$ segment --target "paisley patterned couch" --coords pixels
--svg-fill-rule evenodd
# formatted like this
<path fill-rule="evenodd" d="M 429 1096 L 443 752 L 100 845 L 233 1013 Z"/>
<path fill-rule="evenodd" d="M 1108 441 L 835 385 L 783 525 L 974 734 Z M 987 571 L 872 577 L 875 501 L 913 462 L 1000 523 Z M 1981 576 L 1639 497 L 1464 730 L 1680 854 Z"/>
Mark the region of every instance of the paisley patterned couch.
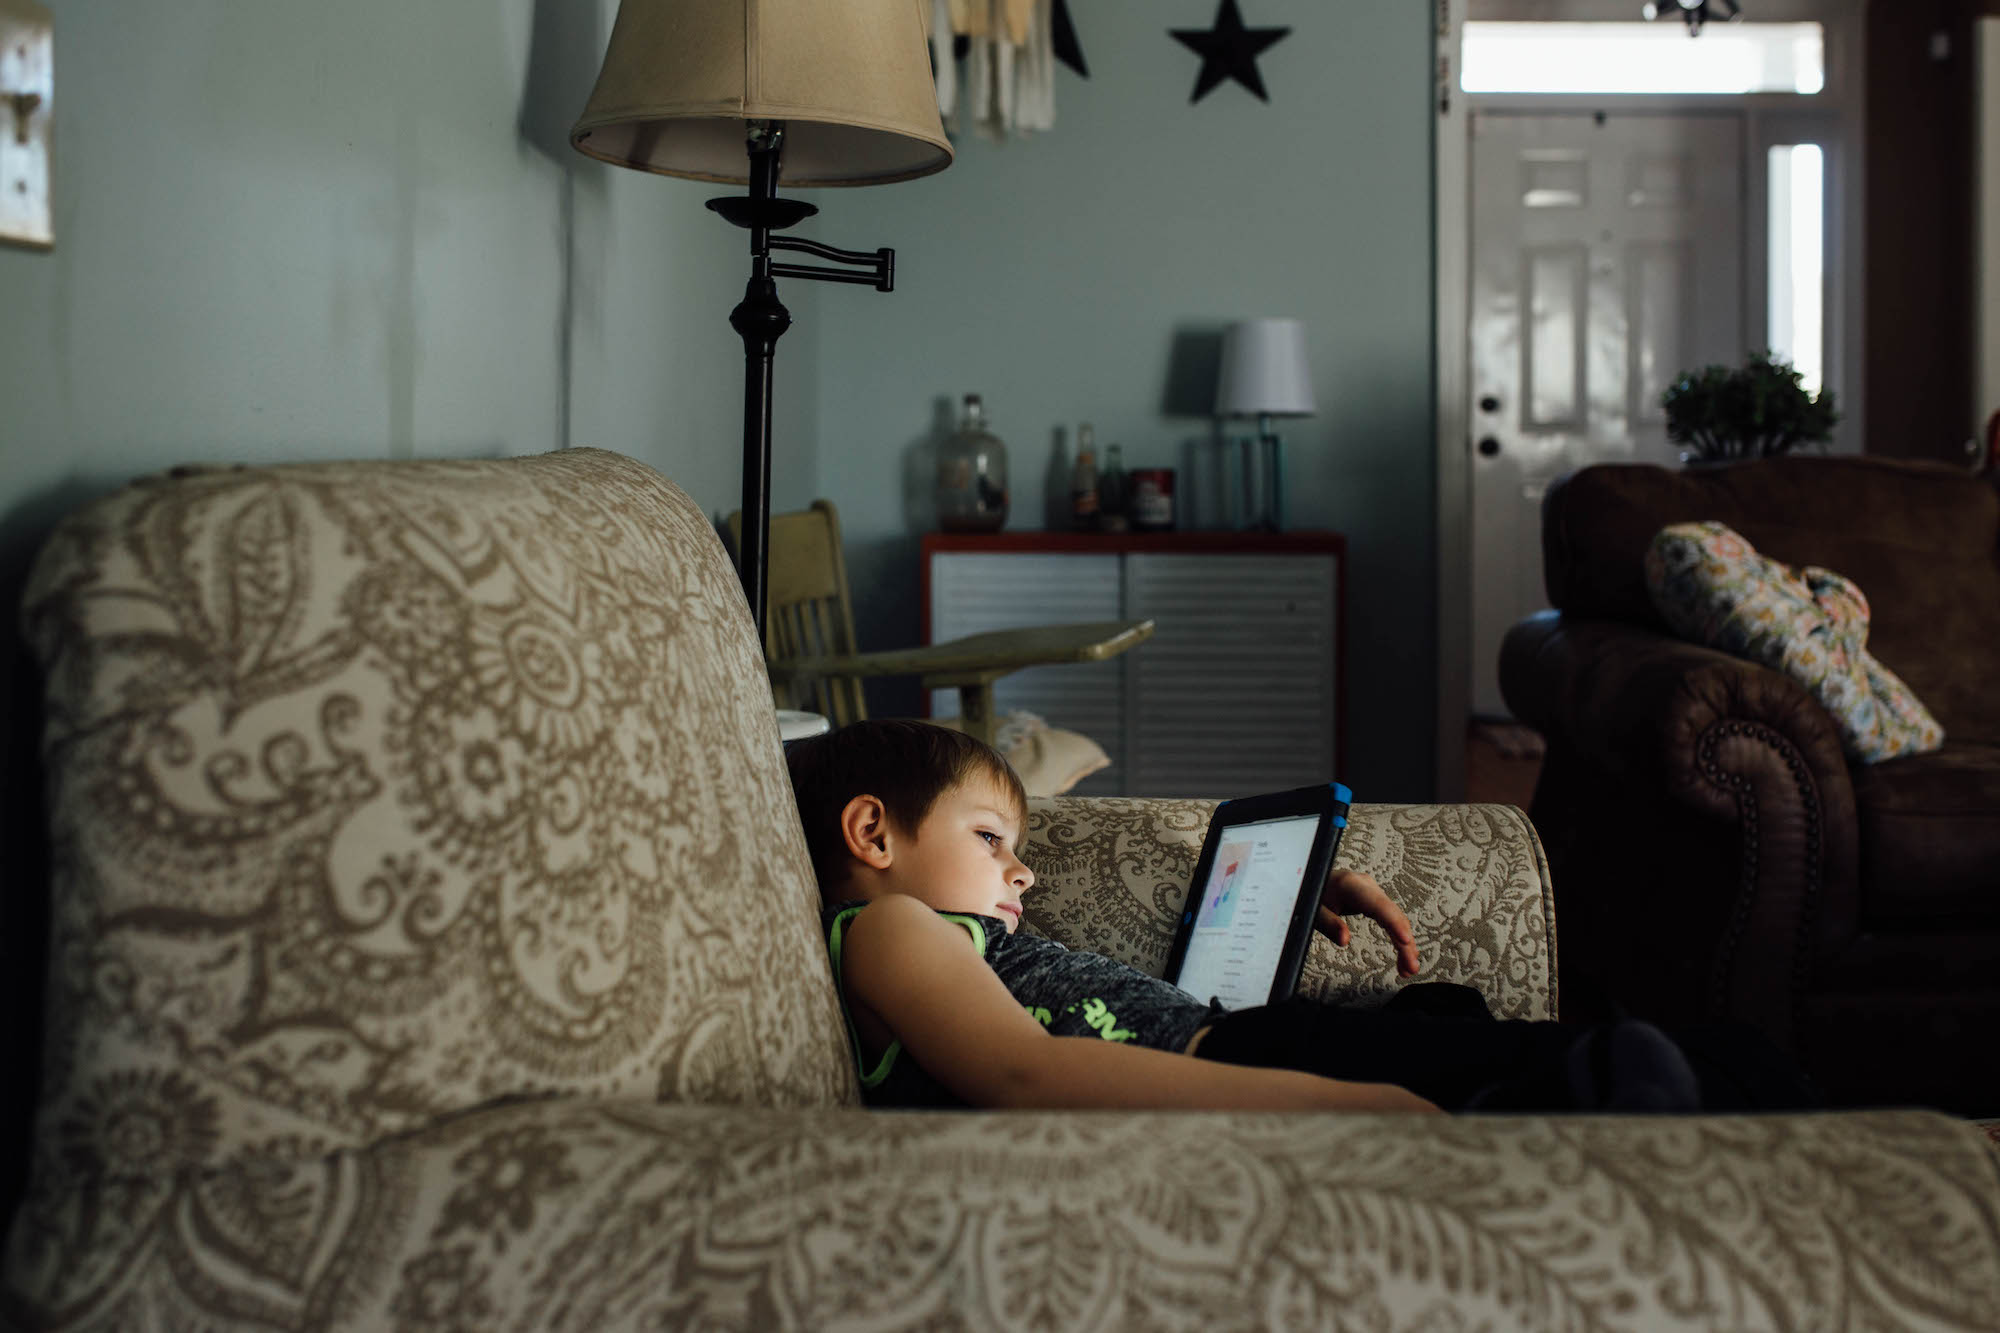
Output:
<path fill-rule="evenodd" d="M 722 548 L 698 508 L 652 471 L 612 454 L 577 450 L 512 461 L 345 464 L 204 472 L 138 483 L 72 517 L 42 552 L 23 615 L 46 678 L 45 756 L 55 860 L 46 1050 L 31 1182 L 8 1231 L 0 1321 L 59 1329 L 1251 1328 L 2000 1328 L 2000 1170 L 1976 1130 L 1923 1111 L 1766 1118 L 1423 1118 L 1254 1114 L 884 1114 L 859 1109 L 760 656 Z M 1428 943 L 1429 975 L 1478 983 L 1509 1016 L 1553 1012 L 1551 897 L 1536 837 L 1511 807 L 1359 807 L 1344 851 L 1399 894 Z M 1207 803 L 1055 799 L 1033 809 L 1031 927 L 1157 968 L 1208 810 Z M 1307 985 L 1369 1001 L 1393 985 L 1388 951 L 1370 939 L 1347 953 L 1316 946 Z"/>

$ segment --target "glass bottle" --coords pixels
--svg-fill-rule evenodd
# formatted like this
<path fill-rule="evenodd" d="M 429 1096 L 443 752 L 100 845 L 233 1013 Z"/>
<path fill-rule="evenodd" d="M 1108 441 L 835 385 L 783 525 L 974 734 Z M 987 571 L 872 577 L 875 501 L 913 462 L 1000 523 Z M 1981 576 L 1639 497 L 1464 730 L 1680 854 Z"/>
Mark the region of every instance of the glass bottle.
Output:
<path fill-rule="evenodd" d="M 1070 488 L 1072 525 L 1080 529 L 1095 529 L 1098 511 L 1098 476 L 1095 458 L 1093 428 L 1087 423 L 1079 425 L 1077 432 L 1078 454 L 1072 471 Z"/>
<path fill-rule="evenodd" d="M 979 532 L 1000 530 L 1008 515 L 1009 501 L 1006 446 L 989 430 L 980 394 L 964 394 L 960 428 L 941 443 L 938 449 L 935 494 L 939 527 L 944 531 Z"/>
<path fill-rule="evenodd" d="M 1101 531 L 1117 533 L 1128 529 L 1129 493 L 1127 474 L 1122 463 L 1121 446 L 1115 442 L 1107 447 L 1105 461 L 1098 477 L 1098 524 Z"/>

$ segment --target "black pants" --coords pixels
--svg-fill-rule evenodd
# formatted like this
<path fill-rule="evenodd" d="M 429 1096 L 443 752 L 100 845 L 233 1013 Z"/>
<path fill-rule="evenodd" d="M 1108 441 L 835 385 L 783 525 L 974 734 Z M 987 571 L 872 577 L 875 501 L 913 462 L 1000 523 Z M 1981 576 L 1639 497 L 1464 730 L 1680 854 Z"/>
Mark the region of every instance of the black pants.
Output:
<path fill-rule="evenodd" d="M 1382 1009 L 1344 1009 L 1305 998 L 1221 1014 L 1196 1050 L 1199 1058 L 1240 1065 L 1292 1069 L 1344 1080 L 1392 1084 L 1412 1091 L 1445 1109 L 1578 1110 L 1573 1073 L 1579 1045 L 1603 1026 L 1493 1019 L 1477 990 L 1452 984 L 1422 983 L 1405 987 Z M 1686 1058 L 1698 1082 L 1701 1110 L 1720 1112 L 1811 1109 L 1823 1104 L 1794 1062 L 1754 1028 L 1735 1022 L 1661 1027 Z"/>

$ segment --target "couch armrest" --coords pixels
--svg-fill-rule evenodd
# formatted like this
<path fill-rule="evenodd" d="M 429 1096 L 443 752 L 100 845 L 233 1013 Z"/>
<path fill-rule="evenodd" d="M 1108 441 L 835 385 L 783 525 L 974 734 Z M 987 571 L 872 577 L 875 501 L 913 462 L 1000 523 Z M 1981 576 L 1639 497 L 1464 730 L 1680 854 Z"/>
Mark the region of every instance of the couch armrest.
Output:
<path fill-rule="evenodd" d="M 1553 901 L 1541 846 L 1527 818 L 1514 807 L 1485 805 L 1430 806 L 1354 805 L 1336 862 L 1374 875 L 1412 919 L 1424 964 L 1419 980 L 1455 981 L 1480 989 L 1499 1018 L 1548 1018 L 1556 1016 Z M 1064 797 L 1031 801 L 1024 858 L 1039 877 L 1025 899 L 1025 926 L 1072 947 L 1103 953 L 1157 976 L 1163 968 L 1215 800 Z M 1383 1002 L 1397 987 L 1393 951 L 1372 923 L 1361 922 L 1345 951 L 1315 935 L 1302 976 L 1300 992 L 1362 1005 Z"/>
<path fill-rule="evenodd" d="M 1799 683 L 1767 667 L 1642 627 L 1612 621 L 1571 619 L 1550 610 L 1518 623 L 1505 637 L 1500 664 L 1501 688 L 1510 710 L 1554 743 L 1566 744 L 1605 772 L 1660 780 L 1677 796 L 1724 818 L 1736 817 L 1736 795 L 1701 770 L 1699 752 L 1715 727 L 1729 722 L 1770 730 L 1790 745 L 1821 788 L 1848 790 L 1847 768 L 1837 731 L 1823 707 Z"/>
<path fill-rule="evenodd" d="M 28 1326 L 88 1330 L 189 1323 L 354 1330 L 399 1327 L 626 1330 L 668 1328 L 991 1328 L 1239 1330 L 1260 1327 L 1819 1328 L 2000 1328 L 2000 1170 L 1974 1127 L 1927 1112 L 1721 1118 L 1424 1116 L 1243 1113 L 926 1113 L 665 1106 L 648 1102 L 548 1101 L 483 1109 L 404 1137 L 281 1170 L 255 1159 L 142 1187 L 78 1185 L 17 1218 L 1 1304 Z"/>
<path fill-rule="evenodd" d="M 1788 1042 L 1797 988 L 1818 949 L 1857 930 L 1858 827 L 1852 781 L 1832 719 L 1806 690 L 1780 672 L 1638 626 L 1547 612 L 1517 624 L 1504 641 L 1500 665 L 1503 696 L 1518 717 L 1545 735 L 1549 749 L 1533 814 L 1561 875 L 1565 918 L 1613 968 L 1635 949 L 1684 954 L 1703 975 L 1699 994 L 1682 993 L 1671 1005 L 1681 1012 L 1731 1013 Z M 1655 883 L 1656 868 L 1635 864 L 1664 837 L 1683 845 L 1673 883 Z M 1675 951 L 1657 948 L 1666 928 L 1682 932 Z"/>

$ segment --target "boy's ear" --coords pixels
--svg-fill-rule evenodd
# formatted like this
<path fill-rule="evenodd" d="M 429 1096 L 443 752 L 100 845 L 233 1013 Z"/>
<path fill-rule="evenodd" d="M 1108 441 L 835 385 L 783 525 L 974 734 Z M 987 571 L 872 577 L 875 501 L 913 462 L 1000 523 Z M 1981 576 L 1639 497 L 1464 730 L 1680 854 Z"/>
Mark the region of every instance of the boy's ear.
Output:
<path fill-rule="evenodd" d="M 839 821 L 843 841 L 850 856 L 862 864 L 877 870 L 887 869 L 892 863 L 891 832 L 885 806 L 881 800 L 871 795 L 864 794 L 852 798 L 842 810 Z"/>

